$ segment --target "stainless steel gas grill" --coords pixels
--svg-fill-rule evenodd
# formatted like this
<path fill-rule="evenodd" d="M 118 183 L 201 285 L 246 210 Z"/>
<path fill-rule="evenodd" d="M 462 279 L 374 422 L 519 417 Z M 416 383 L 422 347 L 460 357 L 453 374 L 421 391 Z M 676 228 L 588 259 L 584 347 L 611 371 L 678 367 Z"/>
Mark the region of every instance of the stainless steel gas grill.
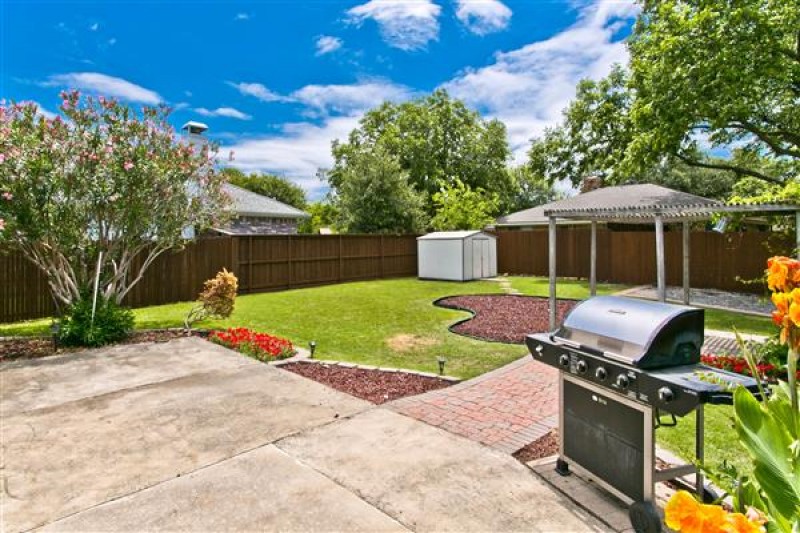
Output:
<path fill-rule="evenodd" d="M 534 359 L 560 369 L 560 445 L 557 471 L 567 476 L 571 467 L 583 472 L 630 505 L 631 522 L 637 531 L 661 531 L 660 520 L 653 503 L 656 483 L 695 473 L 697 494 L 704 495 L 703 478 L 692 463 L 663 470 L 655 469 L 655 428 L 675 424 L 676 418 L 696 410 L 696 460 L 703 462 L 703 404 L 731 404 L 733 388 L 742 385 L 757 394 L 758 385 L 755 379 L 698 364 L 704 337 L 704 313 L 702 309 L 603 295 L 581 302 L 567 316 L 561 328 L 554 333 L 529 335 L 526 342 Z"/>

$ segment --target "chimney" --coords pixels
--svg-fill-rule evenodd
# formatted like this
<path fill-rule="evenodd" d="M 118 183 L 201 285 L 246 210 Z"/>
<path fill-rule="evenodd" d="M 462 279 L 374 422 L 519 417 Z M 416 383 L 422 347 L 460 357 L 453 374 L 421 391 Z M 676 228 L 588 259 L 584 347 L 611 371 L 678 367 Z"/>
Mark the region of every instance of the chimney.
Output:
<path fill-rule="evenodd" d="M 181 130 L 190 144 L 205 144 L 207 141 L 203 134 L 204 132 L 208 130 L 208 126 L 202 123 L 193 121 L 189 121 L 181 127 Z"/>
<path fill-rule="evenodd" d="M 603 187 L 603 180 L 602 176 L 593 175 L 595 176 L 587 176 L 583 178 L 580 189 L 580 193 L 584 193 Z"/>

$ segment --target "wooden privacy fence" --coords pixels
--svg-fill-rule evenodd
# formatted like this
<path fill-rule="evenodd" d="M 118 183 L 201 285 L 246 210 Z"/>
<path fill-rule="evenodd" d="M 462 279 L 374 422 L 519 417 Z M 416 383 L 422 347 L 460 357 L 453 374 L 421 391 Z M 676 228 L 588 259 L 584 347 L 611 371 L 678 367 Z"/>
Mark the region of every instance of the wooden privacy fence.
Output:
<path fill-rule="evenodd" d="M 351 281 L 417 275 L 416 235 L 272 235 L 265 236 L 214 237 L 200 239 L 179 252 L 165 252 L 151 265 L 140 282 L 132 288 L 124 303 L 136 307 L 194 300 L 205 282 L 224 267 L 234 272 L 239 279 L 239 293 L 244 294 Z M 51 316 L 55 310 L 44 275 L 17 251 L 0 255 L 0 323 Z"/>
<path fill-rule="evenodd" d="M 773 254 L 766 246 L 771 234 L 767 232 L 746 232 L 722 233 L 700 231 L 691 233 L 690 260 L 690 285 L 695 288 L 710 288 L 757 293 L 764 292 L 764 284 L 744 284 L 739 280 L 749 280 L 763 277 L 767 259 Z M 613 231 L 603 228 L 597 228 L 597 280 L 632 285 L 656 284 L 655 235 L 653 231 Z M 498 273 L 548 276 L 548 235 L 546 229 L 527 231 L 498 231 Z M 588 278 L 590 266 L 590 228 L 557 228 L 557 273 L 558 277 Z M 668 285 L 682 286 L 682 235 L 680 230 L 665 232 L 666 281 Z M 790 253 L 793 244 L 788 240 L 776 242 L 771 243 L 784 253 Z"/>

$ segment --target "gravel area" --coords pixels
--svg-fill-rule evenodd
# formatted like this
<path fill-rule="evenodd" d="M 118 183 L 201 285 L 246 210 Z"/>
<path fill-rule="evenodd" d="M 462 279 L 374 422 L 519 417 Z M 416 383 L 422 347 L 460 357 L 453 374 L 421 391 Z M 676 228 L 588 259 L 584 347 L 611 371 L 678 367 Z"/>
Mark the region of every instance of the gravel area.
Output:
<path fill-rule="evenodd" d="M 453 332 L 481 339 L 516 344 L 524 344 L 525 336 L 532 333 L 545 332 L 549 330 L 549 306 L 547 298 L 511 295 L 476 295 L 474 296 L 455 296 L 438 300 L 435 304 L 441 307 L 472 311 L 475 316 L 451 327 Z M 562 320 L 565 314 L 575 306 L 577 302 L 570 300 L 558 300 L 558 321 Z"/>
<path fill-rule="evenodd" d="M 769 300 L 762 296 L 757 295 L 725 291 L 713 289 L 701 289 L 691 288 L 690 293 L 690 301 L 692 305 L 716 307 L 724 308 L 736 311 L 741 311 L 769 316 L 774 308 Z M 657 300 L 656 287 L 649 287 L 638 287 L 624 291 L 624 296 L 632 296 L 646 299 Z M 678 302 L 683 302 L 683 288 L 670 286 L 666 288 L 667 294 L 667 299 Z"/>
<path fill-rule="evenodd" d="M 554 430 L 535 441 L 525 446 L 513 454 L 516 459 L 523 463 L 527 463 L 531 461 L 554 455 L 558 453 L 559 446 L 558 431 Z"/>
<path fill-rule="evenodd" d="M 0 338 L 0 361 L 25 358 L 33 358 L 85 350 L 81 347 L 59 347 L 56 351 L 51 337 L 13 337 L 9 338 Z M 153 330 L 135 331 L 125 340 L 117 344 L 132 344 L 148 342 L 165 342 L 176 338 L 185 337 L 186 333 L 181 329 L 172 329 L 168 330 Z M 205 336 L 205 332 L 192 332 L 192 335 Z"/>
<path fill-rule="evenodd" d="M 389 372 L 315 363 L 298 362 L 281 365 L 279 368 L 304 376 L 351 395 L 368 401 L 375 404 L 380 404 L 404 397 L 420 394 L 432 390 L 443 388 L 453 384 L 446 380 L 401 372 Z"/>

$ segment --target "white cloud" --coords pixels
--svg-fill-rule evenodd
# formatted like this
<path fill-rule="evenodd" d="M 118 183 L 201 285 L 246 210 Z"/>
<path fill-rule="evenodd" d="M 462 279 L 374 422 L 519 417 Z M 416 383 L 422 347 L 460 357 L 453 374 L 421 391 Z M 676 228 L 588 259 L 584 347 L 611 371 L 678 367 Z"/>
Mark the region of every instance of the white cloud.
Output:
<path fill-rule="evenodd" d="M 222 107 L 212 110 L 200 107 L 202 108 L 195 108 L 194 111 L 202 116 L 211 117 L 221 117 L 232 118 L 240 120 L 251 120 L 253 117 L 232 107 Z"/>
<path fill-rule="evenodd" d="M 484 35 L 503 30 L 508 26 L 513 12 L 504 4 L 498 0 L 457 0 L 456 16 L 470 31 L 478 35 Z"/>
<path fill-rule="evenodd" d="M 328 54 L 341 48 L 344 42 L 338 37 L 322 35 L 317 38 L 315 43 L 317 48 L 316 55 L 318 56 Z"/>
<path fill-rule="evenodd" d="M 309 192 L 312 198 L 319 198 L 327 188 L 326 184 L 319 181 L 315 176 L 318 169 L 332 167 L 331 142 L 335 139 L 345 139 L 351 130 L 357 126 L 358 116 L 331 117 L 318 125 L 306 122 L 284 124 L 278 134 L 242 140 L 220 147 L 220 154 L 227 154 L 230 149 L 236 154 L 231 165 L 245 172 L 268 172 L 281 174 L 286 176 Z"/>
<path fill-rule="evenodd" d="M 249 20 L 250 17 L 249 14 L 242 12 L 235 14 L 234 20 L 240 21 Z"/>
<path fill-rule="evenodd" d="M 226 82 L 229 86 L 236 88 L 241 94 L 255 97 L 262 101 L 267 102 L 281 101 L 285 98 L 270 90 L 260 83 L 250 83 L 242 82 L 238 83 L 230 82 Z"/>
<path fill-rule="evenodd" d="M 359 113 L 376 106 L 386 101 L 401 101 L 410 98 L 413 94 L 409 88 L 386 81 L 380 80 L 376 80 L 347 85 L 307 85 L 293 92 L 290 96 L 291 100 L 306 105 L 313 115 L 344 114 L 351 114 Z"/>
<path fill-rule="evenodd" d="M 439 28 L 438 17 L 441 11 L 441 7 L 430 0 L 371 0 L 346 11 L 349 21 L 356 24 L 361 24 L 367 19 L 373 19 L 379 26 L 383 38 L 390 46 L 407 51 L 421 49 L 425 47 L 427 43 L 438 38 Z"/>
<path fill-rule="evenodd" d="M 583 8 L 578 21 L 572 26 L 547 39 L 529 44 L 516 50 L 497 54 L 492 65 L 466 70 L 442 86 L 486 115 L 501 119 L 507 126 L 511 143 L 518 161 L 522 160 L 529 146 L 529 139 L 561 120 L 561 111 L 574 96 L 575 85 L 583 77 L 599 78 L 605 75 L 614 62 L 627 62 L 627 52 L 623 43 L 614 41 L 621 21 L 629 21 L 638 11 L 632 1 L 601 0 Z M 283 124 L 276 133 L 228 142 L 219 153 L 235 150 L 233 165 L 246 172 L 273 172 L 283 174 L 305 188 L 313 199 L 320 197 L 327 187 L 314 177 L 318 168 L 328 168 L 332 165 L 331 142 L 336 139 L 345 140 L 352 129 L 356 127 L 363 112 L 386 99 L 398 101 L 415 96 L 411 89 L 385 80 L 367 80 L 350 85 L 307 85 L 282 98 L 304 105 L 318 116 L 318 124 L 312 121 Z"/>
<path fill-rule="evenodd" d="M 89 30 L 92 31 L 96 31 L 98 30 L 100 26 L 99 23 L 94 23 L 89 26 Z"/>
<path fill-rule="evenodd" d="M 163 102 L 162 96 L 155 92 L 123 79 L 94 72 L 77 72 L 64 74 L 52 75 L 41 85 L 48 86 L 59 86 L 91 92 L 127 101 L 154 105 Z"/>
<path fill-rule="evenodd" d="M 283 124 L 277 133 L 232 142 L 221 147 L 220 153 L 235 152 L 235 158 L 231 164 L 245 172 L 269 172 L 285 175 L 307 190 L 312 198 L 319 198 L 328 187 L 314 176 L 319 168 L 328 168 L 332 165 L 331 144 L 334 139 L 345 139 L 358 124 L 363 112 L 387 100 L 401 101 L 414 96 L 410 89 L 384 80 L 369 80 L 350 85 L 308 85 L 295 91 L 284 99 L 306 106 L 322 119 L 320 123 L 300 122 Z"/>
<path fill-rule="evenodd" d="M 485 67 L 467 70 L 443 85 L 452 95 L 465 101 L 485 114 L 500 119 L 506 124 L 512 149 L 518 162 L 523 159 L 531 138 L 540 135 L 546 127 L 554 125 L 561 119 L 561 112 L 574 96 L 576 85 L 580 79 L 588 77 L 597 79 L 607 74 L 614 63 L 627 63 L 628 55 L 624 42 L 613 40 L 620 24 L 635 16 L 638 9 L 632 1 L 603 0 L 582 9 L 579 19 L 574 25 L 547 39 L 529 44 L 513 51 L 496 54 L 494 63 Z"/>

